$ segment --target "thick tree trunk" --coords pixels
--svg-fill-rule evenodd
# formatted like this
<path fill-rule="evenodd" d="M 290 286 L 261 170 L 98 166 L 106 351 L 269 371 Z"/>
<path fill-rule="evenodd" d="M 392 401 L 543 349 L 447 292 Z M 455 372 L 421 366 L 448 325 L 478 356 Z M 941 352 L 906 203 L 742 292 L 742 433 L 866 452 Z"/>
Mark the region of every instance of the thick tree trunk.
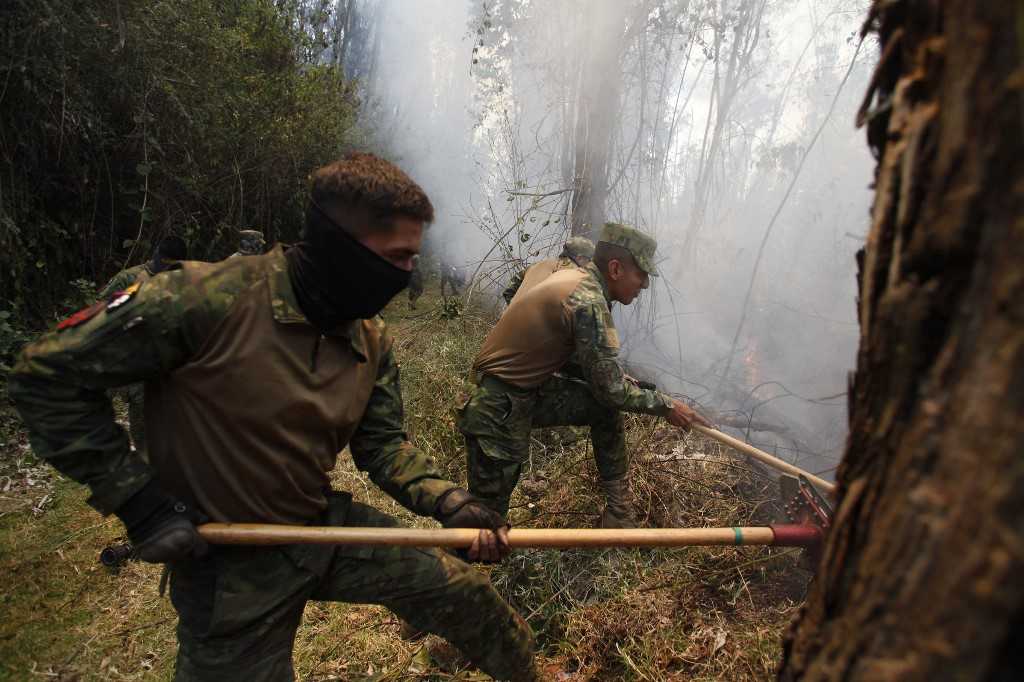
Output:
<path fill-rule="evenodd" d="M 873 223 L 861 264 L 860 351 L 851 393 L 851 436 L 838 476 L 840 503 L 819 573 L 786 647 L 779 679 L 908 680 L 965 680 L 1018 679 L 1024 674 L 1024 454 L 1024 129 L 1021 0 L 875 0 L 872 23 L 882 42 L 882 60 L 872 84 L 876 97 L 867 121 L 869 140 L 879 153 Z"/>
<path fill-rule="evenodd" d="M 608 167 L 612 144 L 617 130 L 622 86 L 621 59 L 624 50 L 622 35 L 628 8 L 627 3 L 599 4 L 586 18 L 589 29 L 582 83 L 578 91 L 577 114 L 574 137 L 574 167 L 571 234 L 595 238 L 606 219 L 605 206 L 609 176 Z"/>

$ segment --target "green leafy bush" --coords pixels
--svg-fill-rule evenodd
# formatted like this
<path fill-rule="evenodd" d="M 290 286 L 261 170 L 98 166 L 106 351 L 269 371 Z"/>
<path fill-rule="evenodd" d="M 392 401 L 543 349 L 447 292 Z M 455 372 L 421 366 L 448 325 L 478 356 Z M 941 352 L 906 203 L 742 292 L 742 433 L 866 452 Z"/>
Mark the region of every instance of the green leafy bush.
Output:
<path fill-rule="evenodd" d="M 301 199 L 309 170 L 336 157 L 344 146 L 355 144 L 356 91 L 337 65 L 319 62 L 326 46 L 323 31 L 310 30 L 303 3 L 266 0 L 84 0 L 74 3 L 10 0 L 0 12 L 0 260 L 0 298 L 16 318 L 39 327 L 65 299 L 68 281 L 104 281 L 118 269 L 144 260 L 162 235 L 177 233 L 190 243 L 190 257 L 203 260 L 221 259 L 234 249 L 237 229 L 253 227 L 263 230 L 269 240 L 293 239 L 301 223 Z"/>
<path fill-rule="evenodd" d="M 31 335 L 15 323 L 11 312 L 6 310 L 0 310 L 0 375 L 9 371 L 15 354 L 29 339 Z"/>

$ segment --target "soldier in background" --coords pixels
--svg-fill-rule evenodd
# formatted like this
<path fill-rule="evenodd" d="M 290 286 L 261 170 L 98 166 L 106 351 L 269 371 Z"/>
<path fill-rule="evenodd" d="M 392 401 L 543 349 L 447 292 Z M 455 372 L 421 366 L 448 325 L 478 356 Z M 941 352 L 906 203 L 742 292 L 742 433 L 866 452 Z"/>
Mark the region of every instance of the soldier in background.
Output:
<path fill-rule="evenodd" d="M 451 296 L 459 296 L 461 288 L 465 286 L 465 275 L 461 268 L 442 261 L 440 265 L 441 274 L 440 283 L 441 293 L 442 297 L 447 297 L 446 289 L 450 288 L 452 292 Z"/>
<path fill-rule="evenodd" d="M 415 264 L 411 274 L 408 288 L 409 306 L 410 310 L 415 310 L 417 301 L 422 295 L 424 291 L 424 287 L 423 262 L 421 257 Z"/>
<path fill-rule="evenodd" d="M 383 604 L 415 628 L 446 637 L 483 670 L 497 679 L 536 680 L 529 627 L 492 588 L 487 576 L 445 551 L 397 546 L 207 546 L 194 525 L 202 521 L 397 527 L 398 520 L 331 487 L 330 472 L 343 451 L 389 495 L 414 513 L 434 517 L 446 527 L 481 528 L 467 556 L 495 561 L 509 552 L 506 520 L 441 475 L 434 461 L 406 440 L 398 369 L 391 338 L 377 313 L 407 285 L 425 224 L 433 219 L 433 207 L 421 188 L 397 167 L 370 154 L 353 154 L 314 173 L 302 241 L 285 251 L 280 245 L 264 255 L 209 264 L 188 262 L 128 294 L 80 311 L 24 350 L 9 377 L 9 394 L 25 421 L 36 455 L 92 490 L 88 502 L 101 513 L 119 516 L 141 560 L 170 564 L 171 599 L 179 617 L 176 680 L 291 680 L 294 637 L 308 599 Z M 149 464 L 131 452 L 103 390 L 144 379 L 148 385 Z"/>
<path fill-rule="evenodd" d="M 629 467 L 622 411 L 662 416 L 673 426 L 688 428 L 691 423 L 707 423 L 684 403 L 656 390 L 643 389 L 627 378 L 618 360 L 619 341 L 609 308 L 613 300 L 628 306 L 649 283 L 649 276 L 658 274 L 654 264 L 655 240 L 633 228 L 611 222 L 604 227 L 592 261 L 586 268 L 567 268 L 551 274 L 530 289 L 520 291 L 486 339 L 473 364 L 476 387 L 468 402 L 459 410 L 457 423 L 467 442 L 469 492 L 505 515 L 524 462 L 528 459 L 531 428 L 567 425 L 589 426 L 594 455 L 607 501 L 600 526 L 622 528 L 635 526 L 628 480 Z M 583 382 L 556 374 L 572 356 L 580 363 Z"/>
<path fill-rule="evenodd" d="M 99 294 L 99 300 L 104 301 L 110 300 L 116 293 L 127 290 L 134 285 L 141 285 L 155 275 L 166 270 L 178 267 L 178 262 L 187 259 L 187 245 L 183 239 L 174 235 L 168 235 L 161 239 L 154 251 L 150 261 L 121 271 L 110 280 Z M 136 450 L 145 458 L 146 448 L 144 406 L 144 384 L 134 383 L 116 392 L 127 404 L 131 439 Z"/>
<path fill-rule="evenodd" d="M 156 274 L 173 267 L 180 261 L 187 259 L 187 245 L 183 239 L 175 235 L 169 235 L 162 238 L 157 244 L 149 261 L 123 270 L 118 273 L 104 286 L 99 295 L 99 299 L 106 299 L 115 293 L 126 289 L 133 284 L 137 283 L 142 284 Z"/>
<path fill-rule="evenodd" d="M 262 232 L 250 229 L 239 230 L 239 239 L 238 250 L 228 258 L 239 256 L 252 256 L 261 255 L 264 251 L 266 243 Z"/>
<path fill-rule="evenodd" d="M 564 243 L 562 251 L 557 258 L 543 260 L 528 268 L 517 271 L 502 295 L 507 305 L 511 303 L 512 299 L 525 283 L 527 290 L 544 279 L 551 274 L 560 270 L 573 267 L 585 267 L 592 260 L 594 252 L 594 243 L 583 237 L 572 237 Z"/>

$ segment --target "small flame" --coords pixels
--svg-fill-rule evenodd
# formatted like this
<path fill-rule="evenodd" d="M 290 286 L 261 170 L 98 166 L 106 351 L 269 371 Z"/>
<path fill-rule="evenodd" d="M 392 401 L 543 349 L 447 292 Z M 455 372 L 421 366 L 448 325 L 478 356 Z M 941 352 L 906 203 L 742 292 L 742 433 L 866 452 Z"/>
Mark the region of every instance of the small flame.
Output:
<path fill-rule="evenodd" d="M 748 349 L 743 358 L 743 363 L 746 369 L 746 380 L 749 386 L 755 386 L 761 384 L 761 377 L 759 365 L 757 361 L 757 344 L 756 340 L 751 340 Z"/>

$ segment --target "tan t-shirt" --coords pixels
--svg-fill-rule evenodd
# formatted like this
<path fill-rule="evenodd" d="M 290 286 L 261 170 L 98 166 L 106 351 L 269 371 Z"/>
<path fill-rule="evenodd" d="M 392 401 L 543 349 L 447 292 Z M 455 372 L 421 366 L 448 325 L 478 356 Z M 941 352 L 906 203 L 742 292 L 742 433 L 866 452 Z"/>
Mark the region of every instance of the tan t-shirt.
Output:
<path fill-rule="evenodd" d="M 552 258 L 537 263 L 526 270 L 523 280 L 519 288 L 519 292 L 525 292 L 530 290 L 556 272 L 570 267 L 575 268 L 575 264 L 567 259 L 559 258 Z"/>
<path fill-rule="evenodd" d="M 477 372 L 490 375 L 519 387 L 532 388 L 539 386 L 568 360 L 574 349 L 573 314 L 566 302 L 587 275 L 586 271 L 574 268 L 552 272 L 540 272 L 531 286 L 530 276 L 541 263 L 531 268 L 509 307 L 487 337 L 473 365 Z"/>
<path fill-rule="evenodd" d="M 626 379 L 618 359 L 619 341 L 609 307 L 609 296 L 604 277 L 593 262 L 585 267 L 558 270 L 530 288 L 524 284 L 485 341 L 474 362 L 474 371 L 525 389 L 540 387 L 571 358 L 575 358 L 594 397 L 602 404 L 629 412 L 663 415 L 672 409 L 673 398 L 657 391 L 641 389 Z"/>

